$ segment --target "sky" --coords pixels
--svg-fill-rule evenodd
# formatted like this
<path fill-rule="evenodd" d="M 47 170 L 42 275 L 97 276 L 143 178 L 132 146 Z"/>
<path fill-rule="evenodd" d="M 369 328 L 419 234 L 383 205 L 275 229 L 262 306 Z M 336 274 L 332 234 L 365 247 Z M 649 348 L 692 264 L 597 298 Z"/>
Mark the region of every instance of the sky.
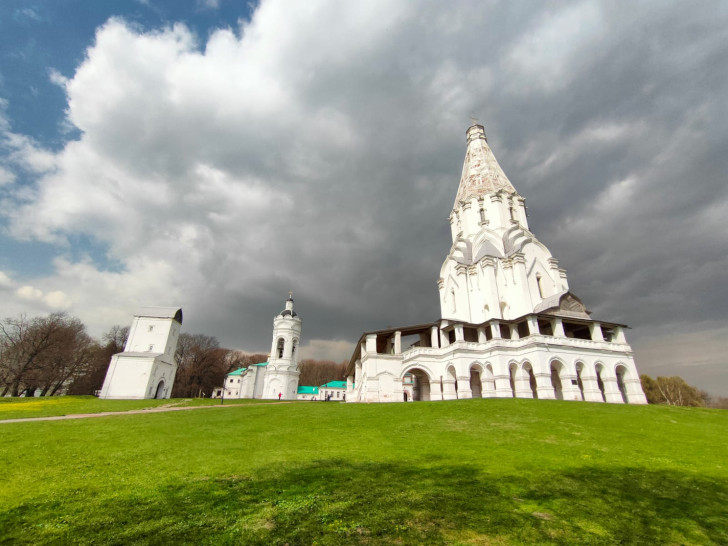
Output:
<path fill-rule="evenodd" d="M 728 395 L 728 228 L 728 4 L 719 1 L 539 2 L 370 0 L 366 2 L 270 0 L 136 0 L 4 0 L 0 6 L 0 316 L 65 311 L 82 319 L 95 337 L 117 324 L 127 325 L 138 306 L 177 305 L 184 309 L 184 331 L 216 336 L 224 347 L 264 353 L 270 349 L 272 322 L 291 289 L 303 324 L 302 357 L 344 360 L 363 331 L 433 321 L 440 317 L 436 280 L 451 243 L 448 220 L 465 155 L 465 132 L 473 117 L 485 126 L 491 148 L 514 186 L 527 199 L 530 228 L 568 271 L 570 287 L 599 320 L 630 324 L 628 335 L 640 373 L 682 376 L 690 383 L 717 395 Z"/>

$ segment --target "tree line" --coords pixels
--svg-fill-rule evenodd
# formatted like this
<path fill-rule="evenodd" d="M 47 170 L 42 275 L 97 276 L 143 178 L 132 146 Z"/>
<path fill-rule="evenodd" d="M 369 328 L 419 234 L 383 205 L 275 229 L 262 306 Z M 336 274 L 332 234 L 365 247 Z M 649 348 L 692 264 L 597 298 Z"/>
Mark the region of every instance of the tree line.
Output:
<path fill-rule="evenodd" d="M 688 384 L 682 377 L 677 376 L 665 377 L 659 376 L 655 379 L 643 373 L 640 378 L 642 388 L 649 404 L 661 404 L 677 406 L 698 407 L 709 407 L 721 409 L 728 409 L 728 397 L 713 397 L 708 393 Z"/>
<path fill-rule="evenodd" d="M 92 338 L 81 320 L 65 313 L 54 313 L 47 316 L 29 318 L 25 315 L 0 321 L 0 396 L 51 396 L 63 394 L 84 395 L 95 395 L 101 390 L 111 357 L 115 354 L 123 351 L 129 332 L 129 327 L 113 326 L 98 340 Z M 175 357 L 178 367 L 172 392 L 172 397 L 193 397 L 210 396 L 214 388 L 222 386 L 225 375 L 234 370 L 267 360 L 267 354 L 253 354 L 222 348 L 215 337 L 199 334 L 183 334 L 179 336 Z M 345 363 L 310 360 L 300 361 L 300 385 L 320 385 L 330 381 L 343 379 Z"/>

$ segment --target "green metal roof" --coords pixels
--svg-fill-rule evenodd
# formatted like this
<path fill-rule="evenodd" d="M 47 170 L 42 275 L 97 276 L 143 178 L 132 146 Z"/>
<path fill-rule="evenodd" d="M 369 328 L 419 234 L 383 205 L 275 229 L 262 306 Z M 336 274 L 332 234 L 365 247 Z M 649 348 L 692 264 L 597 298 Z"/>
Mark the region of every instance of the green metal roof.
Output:
<path fill-rule="evenodd" d="M 313 386 L 299 386 L 297 392 L 299 394 L 310 394 L 315 395 L 319 394 L 319 387 Z"/>
<path fill-rule="evenodd" d="M 268 362 L 264 362 L 262 363 L 254 364 L 254 366 L 258 366 L 260 367 L 269 365 L 268 364 Z"/>
<path fill-rule="evenodd" d="M 245 372 L 247 368 L 243 367 L 229 373 L 228 376 L 237 376 L 241 375 Z"/>
<path fill-rule="evenodd" d="M 332 381 L 320 386 L 322 387 L 319 388 L 341 388 L 345 389 L 347 385 L 345 381 Z"/>

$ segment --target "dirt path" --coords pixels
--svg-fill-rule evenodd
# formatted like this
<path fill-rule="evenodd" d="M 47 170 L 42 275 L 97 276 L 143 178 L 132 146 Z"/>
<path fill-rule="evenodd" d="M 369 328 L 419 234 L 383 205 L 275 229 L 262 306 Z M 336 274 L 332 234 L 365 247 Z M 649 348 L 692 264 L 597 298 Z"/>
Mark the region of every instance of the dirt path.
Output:
<path fill-rule="evenodd" d="M 294 401 L 283 401 L 281 402 L 273 402 L 254 404 L 239 404 L 221 405 L 199 406 L 190 406 L 180 407 L 173 404 L 150 408 L 134 410 L 111 412 L 107 412 L 80 414 L 73 414 L 57 416 L 6 419 L 0 420 L 0 424 L 23 422 L 48 421 L 53 421 L 102 417 L 127 415 L 134 414 L 142 414 L 192 410 L 223 408 L 246 407 L 266 405 L 289 404 Z"/>

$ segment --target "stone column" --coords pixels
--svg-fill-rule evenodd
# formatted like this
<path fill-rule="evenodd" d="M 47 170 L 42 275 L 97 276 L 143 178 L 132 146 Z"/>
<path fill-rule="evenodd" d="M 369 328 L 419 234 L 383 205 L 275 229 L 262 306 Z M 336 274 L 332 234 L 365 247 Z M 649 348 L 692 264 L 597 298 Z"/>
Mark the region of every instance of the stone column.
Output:
<path fill-rule="evenodd" d="M 562 386 L 563 400 L 577 401 L 581 401 L 581 394 L 578 385 L 577 376 L 572 374 L 565 365 L 559 376 Z"/>
<path fill-rule="evenodd" d="M 477 328 L 478 338 L 478 342 L 481 343 L 485 343 L 488 341 L 487 338 L 485 328 L 488 326 L 481 326 Z"/>
<path fill-rule="evenodd" d="M 562 338 L 566 337 L 563 326 L 563 322 L 562 319 L 557 317 L 553 319 L 552 324 L 552 328 L 554 337 L 562 337 Z"/>
<path fill-rule="evenodd" d="M 600 323 L 596 322 L 589 323 L 590 336 L 593 341 L 604 341 L 603 333 L 601 327 Z"/>
<path fill-rule="evenodd" d="M 604 385 L 606 401 L 610 403 L 624 403 L 621 392 L 619 390 L 616 376 L 610 377 L 605 377 L 602 374 L 602 381 Z"/>
<path fill-rule="evenodd" d="M 436 326 L 432 326 L 431 329 L 430 334 L 431 340 L 431 345 L 433 348 L 437 348 L 440 346 L 439 343 L 439 334 L 438 327 Z"/>
<path fill-rule="evenodd" d="M 508 373 L 504 374 L 494 374 L 495 386 L 496 390 L 495 393 L 495 397 L 500 398 L 513 398 L 513 393 L 510 384 L 510 377 Z"/>
<path fill-rule="evenodd" d="M 442 399 L 445 400 L 450 400 L 457 399 L 457 393 L 455 387 L 455 380 L 447 378 L 443 378 L 442 383 L 443 388 Z"/>
<path fill-rule="evenodd" d="M 510 330 L 510 335 L 511 339 L 515 340 L 520 339 L 520 336 L 518 330 L 518 325 L 516 324 L 512 324 L 509 326 Z"/>
<path fill-rule="evenodd" d="M 468 399 L 472 398 L 472 391 L 470 385 L 470 376 L 457 376 L 457 393 L 459 399 Z"/>
<path fill-rule="evenodd" d="M 448 334 L 442 330 L 440 330 L 440 347 L 442 348 L 449 347 L 450 344 Z"/>
<path fill-rule="evenodd" d="M 598 382 L 596 373 L 594 367 L 585 365 L 580 374 L 584 395 L 584 400 L 592 402 L 603 402 L 602 394 L 598 386 Z"/>
<path fill-rule="evenodd" d="M 402 350 L 401 341 L 401 331 L 396 331 L 394 335 L 394 354 L 401 354 Z"/>
<path fill-rule="evenodd" d="M 496 361 L 492 363 L 494 375 L 495 393 L 491 395 L 500 398 L 513 398 L 513 393 L 510 384 L 510 376 L 507 362 Z"/>
<path fill-rule="evenodd" d="M 529 315 L 527 318 L 529 333 L 531 335 L 536 335 L 540 334 L 539 326 L 538 323 L 537 316 L 533 315 Z"/>
<path fill-rule="evenodd" d="M 439 401 L 443 400 L 443 396 L 440 382 L 440 378 L 438 378 L 430 381 L 430 401 Z"/>
<path fill-rule="evenodd" d="M 455 336 L 455 340 L 458 341 L 464 341 L 464 328 L 462 324 L 458 324 L 454 326 Z"/>
<path fill-rule="evenodd" d="M 491 321 L 489 325 L 491 329 L 492 338 L 495 339 L 501 339 L 500 322 L 496 320 L 492 321 Z"/>
<path fill-rule="evenodd" d="M 366 337 L 366 352 L 369 354 L 377 354 L 377 334 L 368 334 Z"/>
<path fill-rule="evenodd" d="M 536 384 L 538 396 L 539 399 L 556 399 L 555 392 L 551 380 L 550 366 L 548 366 L 548 372 L 544 371 L 543 367 L 539 366 L 538 370 L 534 369 L 534 375 L 536 380 Z"/>
<path fill-rule="evenodd" d="M 618 343 L 626 344 L 627 343 L 623 327 L 619 326 L 615 326 L 614 331 L 614 340 Z"/>
<path fill-rule="evenodd" d="M 530 378 L 528 372 L 520 366 L 516 373 L 515 382 L 514 380 L 516 396 L 518 398 L 533 398 L 533 392 L 530 385 Z"/>

